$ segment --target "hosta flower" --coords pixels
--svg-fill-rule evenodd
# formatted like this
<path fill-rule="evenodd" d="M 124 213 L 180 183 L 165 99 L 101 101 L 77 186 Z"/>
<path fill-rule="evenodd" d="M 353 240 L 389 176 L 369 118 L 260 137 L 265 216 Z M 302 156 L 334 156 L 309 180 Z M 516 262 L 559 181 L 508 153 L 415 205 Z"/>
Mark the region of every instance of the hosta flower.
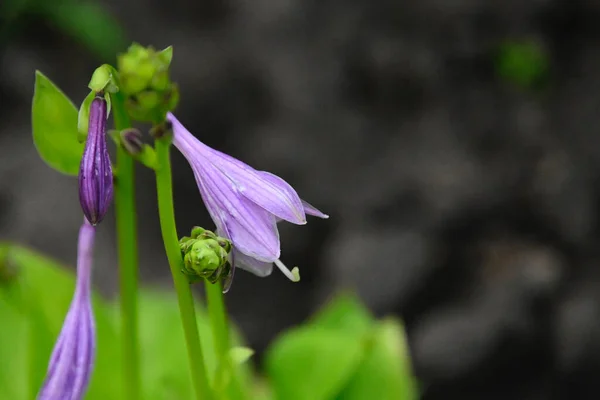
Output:
<path fill-rule="evenodd" d="M 47 375 L 38 395 L 37 400 L 81 400 L 85 393 L 93 366 L 95 353 L 95 330 L 91 304 L 91 290 L 90 286 L 93 246 L 95 230 L 86 220 L 80 230 L 79 235 L 76 288 L 70 307 L 57 340 L 50 359 Z"/>
<path fill-rule="evenodd" d="M 170 112 L 166 117 L 173 125 L 173 143 L 186 158 L 193 170 L 204 203 L 217 228 L 217 234 L 232 241 L 233 247 L 231 255 L 233 265 L 247 270 L 259 276 L 266 276 L 271 274 L 273 263 L 291 280 L 298 280 L 280 260 L 280 244 L 278 230 L 276 224 L 280 219 L 299 225 L 306 224 L 306 214 L 323 218 L 327 216 L 301 199 L 293 188 L 281 178 L 268 172 L 259 171 L 236 159 L 207 146 L 194 137 Z"/>
<path fill-rule="evenodd" d="M 90 105 L 88 134 L 83 155 L 80 166 L 79 179 L 79 193 L 80 203 L 84 214 L 91 224 L 95 225 L 101 221 L 105 215 L 113 197 L 113 175 L 106 140 L 106 130 L 107 104 L 105 99 L 101 97 L 95 97 Z"/>

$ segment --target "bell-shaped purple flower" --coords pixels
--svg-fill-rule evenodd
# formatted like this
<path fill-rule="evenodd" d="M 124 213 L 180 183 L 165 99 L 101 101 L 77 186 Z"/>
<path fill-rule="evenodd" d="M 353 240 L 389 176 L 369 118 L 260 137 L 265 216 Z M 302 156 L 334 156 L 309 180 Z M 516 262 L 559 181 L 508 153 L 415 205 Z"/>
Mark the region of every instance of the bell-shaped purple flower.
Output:
<path fill-rule="evenodd" d="M 280 260 L 280 241 L 276 224 L 280 219 L 299 225 L 306 224 L 306 214 L 324 218 L 329 217 L 300 199 L 295 190 L 281 178 L 268 172 L 256 170 L 241 161 L 209 147 L 198 140 L 177 120 L 173 114 L 169 113 L 166 118 L 173 125 L 173 143 L 186 158 L 193 170 L 203 200 L 217 228 L 218 235 L 230 239 L 233 245 L 232 258 L 232 266 L 242 268 L 262 277 L 271 274 L 273 263 L 291 280 L 298 280 Z"/>
<path fill-rule="evenodd" d="M 93 367 L 95 354 L 95 327 L 91 303 L 91 290 L 90 286 L 92 263 L 92 256 L 95 233 L 95 228 L 85 220 L 80 230 L 79 235 L 76 289 L 70 307 L 57 340 L 50 359 L 47 375 L 36 400 L 79 400 L 84 397 Z"/>
<path fill-rule="evenodd" d="M 113 198 L 113 179 L 111 163 L 107 147 L 106 136 L 107 102 L 103 97 L 95 97 L 90 106 L 88 134 L 83 155 L 80 166 L 79 179 L 79 193 L 80 203 L 84 214 L 91 224 L 95 225 L 102 221 Z"/>

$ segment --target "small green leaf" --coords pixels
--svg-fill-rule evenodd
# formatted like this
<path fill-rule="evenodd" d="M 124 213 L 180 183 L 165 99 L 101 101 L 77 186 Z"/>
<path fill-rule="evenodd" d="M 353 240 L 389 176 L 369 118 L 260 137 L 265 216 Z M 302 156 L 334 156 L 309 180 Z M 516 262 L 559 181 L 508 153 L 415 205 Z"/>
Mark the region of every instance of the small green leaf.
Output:
<path fill-rule="evenodd" d="M 370 348 L 357 371 L 349 381 L 348 385 L 337 399 L 342 400 L 361 400 L 370 398 L 381 400 L 414 400 L 418 398 L 416 387 L 409 360 L 403 327 L 398 321 L 391 319 L 380 322 L 370 340 Z"/>
<path fill-rule="evenodd" d="M 333 399 L 343 388 L 359 365 L 364 348 L 362 340 L 357 340 L 356 335 L 348 335 L 343 332 L 315 327 L 304 327 L 289 332 L 277 339 L 266 355 L 266 369 L 278 399 L 293 400 L 324 400 Z"/>
<path fill-rule="evenodd" d="M 69 175 L 78 175 L 80 161 L 83 153 L 84 145 L 78 141 L 78 113 L 77 109 L 64 93 L 40 72 L 36 70 L 35 88 L 32 107 L 32 126 L 34 143 L 42 159 L 53 168 L 62 173 Z"/>

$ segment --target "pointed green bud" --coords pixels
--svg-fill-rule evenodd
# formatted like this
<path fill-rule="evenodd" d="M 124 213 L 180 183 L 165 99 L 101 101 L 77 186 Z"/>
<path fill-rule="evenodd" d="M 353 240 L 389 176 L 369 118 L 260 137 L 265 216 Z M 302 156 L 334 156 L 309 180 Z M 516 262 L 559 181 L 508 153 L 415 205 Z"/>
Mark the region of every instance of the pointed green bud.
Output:
<path fill-rule="evenodd" d="M 159 58 L 160 58 L 164 65 L 170 66 L 172 60 L 173 54 L 173 48 L 172 46 L 168 46 L 168 47 L 159 52 L 158 53 Z"/>
<path fill-rule="evenodd" d="M 88 86 L 91 90 L 97 93 L 103 92 L 114 93 L 119 92 L 119 87 L 116 82 L 115 71 L 113 67 L 107 64 L 103 64 L 103 65 L 97 68 L 94 72 Z"/>

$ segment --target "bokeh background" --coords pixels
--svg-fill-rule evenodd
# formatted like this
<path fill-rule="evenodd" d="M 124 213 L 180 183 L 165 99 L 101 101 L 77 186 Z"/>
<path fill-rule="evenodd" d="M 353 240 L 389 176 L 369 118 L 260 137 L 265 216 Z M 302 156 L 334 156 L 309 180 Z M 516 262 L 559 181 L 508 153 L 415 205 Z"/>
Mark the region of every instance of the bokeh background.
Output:
<path fill-rule="evenodd" d="M 423 399 L 597 399 L 600 395 L 600 239 L 599 221 L 600 190 L 600 2 L 593 0 L 320 0 L 97 0 L 94 4 L 73 0 L 0 0 L 0 237 L 25 243 L 73 266 L 76 239 L 81 217 L 76 181 L 47 168 L 36 154 L 31 138 L 30 111 L 35 69 L 40 69 L 78 103 L 83 99 L 90 74 L 99 63 L 109 62 L 132 41 L 159 48 L 174 45 L 173 77 L 181 86 L 181 102 L 176 114 L 203 142 L 287 179 L 304 198 L 332 216 L 328 221 L 313 219 L 304 227 L 281 225 L 282 258 L 289 266 L 300 265 L 304 280 L 294 285 L 277 272 L 264 280 L 240 271 L 227 298 L 230 311 L 252 347 L 261 351 L 279 331 L 302 321 L 340 289 L 354 289 L 377 315 L 396 314 L 404 317 L 414 368 L 423 387 Z M 161 244 L 152 174 L 140 167 L 137 174 L 142 276 L 145 284 L 170 287 L 169 271 Z M 212 226 L 185 160 L 174 152 L 176 212 L 181 236 L 194 225 Z M 94 283 L 108 296 L 114 296 L 117 282 L 114 224 L 110 215 L 100 229 Z"/>

